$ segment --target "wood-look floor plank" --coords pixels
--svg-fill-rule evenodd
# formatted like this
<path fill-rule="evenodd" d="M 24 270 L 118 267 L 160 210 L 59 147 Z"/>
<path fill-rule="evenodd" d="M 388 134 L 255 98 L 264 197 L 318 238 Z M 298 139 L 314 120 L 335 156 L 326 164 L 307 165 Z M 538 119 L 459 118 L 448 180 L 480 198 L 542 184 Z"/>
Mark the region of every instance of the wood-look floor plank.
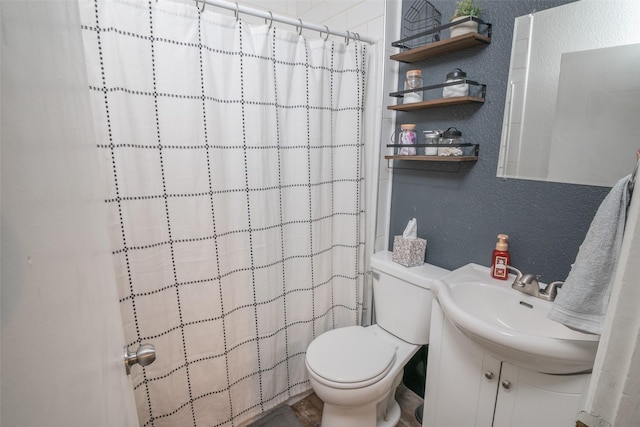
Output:
<path fill-rule="evenodd" d="M 313 392 L 312 394 L 292 405 L 292 408 L 303 427 L 318 427 L 320 426 L 323 403 Z"/>

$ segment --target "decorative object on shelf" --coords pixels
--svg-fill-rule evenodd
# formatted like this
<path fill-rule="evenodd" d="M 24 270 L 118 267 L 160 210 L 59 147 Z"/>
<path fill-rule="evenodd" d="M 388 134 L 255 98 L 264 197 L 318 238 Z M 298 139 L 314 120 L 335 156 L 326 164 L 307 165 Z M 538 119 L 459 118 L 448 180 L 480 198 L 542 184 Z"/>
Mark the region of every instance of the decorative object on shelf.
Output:
<path fill-rule="evenodd" d="M 448 98 L 465 96 L 469 96 L 469 85 L 466 81 L 467 74 L 459 68 L 455 68 L 452 72 L 448 73 L 446 77 L 446 83 L 451 83 L 460 82 L 460 84 L 445 86 L 443 89 L 443 98 Z"/>
<path fill-rule="evenodd" d="M 424 155 L 429 156 L 437 156 L 438 152 L 438 148 L 436 144 L 440 144 L 441 137 L 443 132 L 440 130 L 423 130 L 424 139 L 424 143 L 427 145 L 424 149 Z"/>
<path fill-rule="evenodd" d="M 429 43 L 440 40 L 440 31 L 428 31 L 441 26 L 441 14 L 432 4 L 425 0 L 415 0 L 403 17 L 401 35 L 402 39 L 408 39 L 398 47 L 405 49 L 409 49 Z"/>
<path fill-rule="evenodd" d="M 481 11 L 480 7 L 474 5 L 473 0 L 462 0 L 457 3 L 457 7 L 451 20 L 452 23 L 461 21 L 460 23 L 450 28 L 451 38 L 453 38 L 468 33 L 473 32 L 478 33 L 478 22 L 472 19 L 478 17 Z"/>
<path fill-rule="evenodd" d="M 423 83 L 422 74 L 421 70 L 410 70 L 406 72 L 406 77 L 404 85 L 404 90 L 415 90 L 423 87 Z M 423 96 L 422 91 L 416 91 L 414 92 L 410 92 L 405 94 L 403 98 L 403 103 L 408 103 L 423 102 Z"/>
<path fill-rule="evenodd" d="M 398 149 L 398 155 L 416 155 L 416 149 L 415 144 L 417 143 L 416 139 L 415 124 L 401 124 L 401 131 L 399 135 L 399 144 L 404 145 Z"/>
<path fill-rule="evenodd" d="M 463 149 L 458 145 L 464 143 L 461 132 L 454 127 L 449 127 L 442 135 L 441 144 L 446 144 L 451 146 L 442 146 L 438 148 L 438 156 L 461 156 L 464 154 Z"/>

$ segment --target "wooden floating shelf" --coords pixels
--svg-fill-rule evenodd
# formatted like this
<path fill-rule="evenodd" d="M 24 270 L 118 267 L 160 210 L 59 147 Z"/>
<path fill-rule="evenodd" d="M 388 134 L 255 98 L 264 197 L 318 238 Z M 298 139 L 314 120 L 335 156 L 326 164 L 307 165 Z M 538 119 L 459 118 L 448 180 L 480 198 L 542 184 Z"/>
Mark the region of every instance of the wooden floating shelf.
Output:
<path fill-rule="evenodd" d="M 416 48 L 407 50 L 390 56 L 390 59 L 407 63 L 413 63 L 435 56 L 442 54 L 459 50 L 478 45 L 486 45 L 491 43 L 491 38 L 476 32 L 473 32 L 427 44 Z"/>
<path fill-rule="evenodd" d="M 478 160 L 478 156 L 433 156 L 411 155 L 386 155 L 384 159 L 391 160 L 414 161 L 421 161 L 444 162 L 469 162 Z"/>
<path fill-rule="evenodd" d="M 444 98 L 413 103 L 392 105 L 386 107 L 390 110 L 405 111 L 405 112 L 429 108 L 446 106 L 451 105 L 457 105 L 473 103 L 485 103 L 485 98 L 467 96 L 459 97 Z"/>

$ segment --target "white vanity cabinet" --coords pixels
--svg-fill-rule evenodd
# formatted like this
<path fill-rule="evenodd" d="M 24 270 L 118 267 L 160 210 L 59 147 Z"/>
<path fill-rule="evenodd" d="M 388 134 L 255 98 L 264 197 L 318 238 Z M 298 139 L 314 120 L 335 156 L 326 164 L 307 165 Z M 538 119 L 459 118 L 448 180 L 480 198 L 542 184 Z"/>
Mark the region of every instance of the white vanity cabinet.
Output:
<path fill-rule="evenodd" d="M 581 409 L 584 394 L 589 383 L 590 374 L 568 375 L 554 375 L 544 374 L 521 368 L 493 357 L 462 334 L 444 315 L 438 303 L 433 301 L 431 332 L 427 370 L 423 423 L 423 427 L 450 427 L 454 426 L 469 427 L 563 427 L 575 425 L 576 416 Z"/>

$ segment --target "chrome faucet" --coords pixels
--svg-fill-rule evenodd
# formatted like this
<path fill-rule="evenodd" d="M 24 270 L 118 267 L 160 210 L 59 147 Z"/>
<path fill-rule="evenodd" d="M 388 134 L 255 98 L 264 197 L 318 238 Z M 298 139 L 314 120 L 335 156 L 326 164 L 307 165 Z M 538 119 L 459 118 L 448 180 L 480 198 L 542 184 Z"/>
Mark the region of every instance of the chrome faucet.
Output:
<path fill-rule="evenodd" d="M 529 295 L 549 301 L 553 301 L 557 295 L 557 289 L 562 286 L 563 282 L 561 281 L 555 281 L 548 284 L 545 288 L 541 290 L 539 282 L 540 276 L 531 274 L 522 274 L 522 272 L 516 268 L 510 265 L 506 267 L 516 273 L 516 278 L 512 284 L 512 288 Z"/>

